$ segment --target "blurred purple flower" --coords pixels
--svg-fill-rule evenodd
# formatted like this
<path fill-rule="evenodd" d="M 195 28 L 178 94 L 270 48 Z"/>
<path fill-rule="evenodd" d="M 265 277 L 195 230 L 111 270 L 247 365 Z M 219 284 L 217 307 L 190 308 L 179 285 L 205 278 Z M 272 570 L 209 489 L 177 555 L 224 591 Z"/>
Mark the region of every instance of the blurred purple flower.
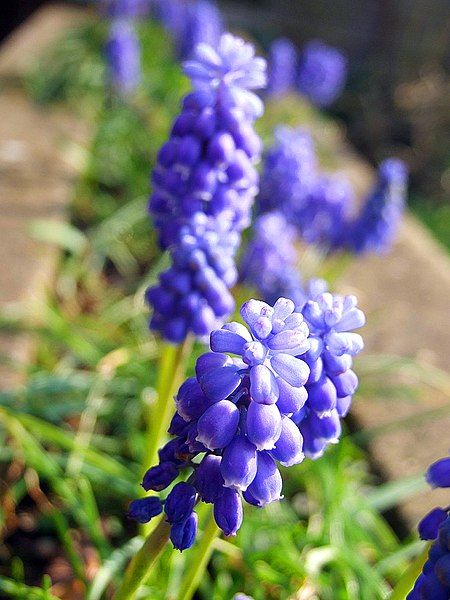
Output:
<path fill-rule="evenodd" d="M 337 49 L 327 45 L 319 40 L 314 40 L 306 44 L 301 54 L 298 78 L 298 85 L 299 91 L 309 99 L 314 104 L 321 107 L 329 106 L 341 93 L 345 85 L 347 74 L 347 61 L 344 55 Z"/>
<path fill-rule="evenodd" d="M 285 95 L 295 88 L 297 72 L 298 54 L 297 50 L 293 42 L 286 38 L 278 38 L 272 42 L 269 49 L 268 60 L 268 79 L 267 92 L 270 96 L 277 97 Z"/>
<path fill-rule="evenodd" d="M 120 19 L 112 22 L 110 26 L 109 35 L 105 48 L 110 82 L 115 91 L 121 96 L 129 96 L 134 93 L 140 82 L 141 75 L 140 52 L 140 44 L 134 26 L 130 21 L 124 19 Z"/>

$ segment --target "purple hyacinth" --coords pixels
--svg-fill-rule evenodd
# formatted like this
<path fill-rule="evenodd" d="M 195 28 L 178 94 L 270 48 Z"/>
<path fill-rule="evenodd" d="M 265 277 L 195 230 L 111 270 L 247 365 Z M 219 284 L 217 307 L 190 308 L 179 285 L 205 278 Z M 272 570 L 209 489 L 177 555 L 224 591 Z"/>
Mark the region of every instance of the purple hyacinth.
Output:
<path fill-rule="evenodd" d="M 319 177 L 313 190 L 307 200 L 302 210 L 298 211 L 295 216 L 295 223 L 302 239 L 309 244 L 315 244 L 328 251 L 335 250 L 343 246 L 346 239 L 349 219 L 354 203 L 354 193 L 353 188 L 345 177 L 333 173 L 333 175 L 323 175 Z"/>
<path fill-rule="evenodd" d="M 262 103 L 251 90 L 265 85 L 265 60 L 255 57 L 253 46 L 228 34 L 223 34 L 217 49 L 202 43 L 197 46 L 196 59 L 184 63 L 185 72 L 191 79 L 194 90 L 185 97 L 181 114 L 175 119 L 170 138 L 160 150 L 153 176 L 154 189 L 148 205 L 162 248 L 170 250 L 172 266 L 160 276 L 160 283 L 148 291 L 147 298 L 154 308 L 151 326 L 173 342 L 181 342 L 189 331 L 199 336 L 209 333 L 218 322 L 233 311 L 234 303 L 228 289 L 236 282 L 234 256 L 239 244 L 241 231 L 250 224 L 251 207 L 258 188 L 258 176 L 255 166 L 260 156 L 261 142 L 253 128 L 254 119 L 262 113 Z"/>
<path fill-rule="evenodd" d="M 198 44 L 203 43 L 217 48 L 221 36 L 224 30 L 224 23 L 220 12 L 215 2 L 208 0 L 194 0 L 190 2 L 183 0 L 155 0 L 153 12 L 156 18 L 170 34 L 179 57 L 183 59 L 191 58 Z"/>
<path fill-rule="evenodd" d="M 198 44 L 204 43 L 215 48 L 218 44 L 221 36 L 224 31 L 224 26 L 221 14 L 215 3 L 208 0 L 197 0 L 189 4 L 185 9 L 185 21 L 182 35 L 177 42 L 179 53 L 182 58 L 190 58 L 193 54 Z"/>
<path fill-rule="evenodd" d="M 344 55 L 337 49 L 327 45 L 319 40 L 314 40 L 305 45 L 301 54 L 298 78 L 298 85 L 299 91 L 309 99 L 314 104 L 321 107 L 329 106 L 341 93 L 345 85 L 347 74 L 347 61 Z"/>
<path fill-rule="evenodd" d="M 109 78 L 112 86 L 119 95 L 124 96 L 128 96 L 134 92 L 140 83 L 141 72 L 140 57 L 140 44 L 134 27 L 131 21 L 123 19 L 119 19 L 112 22 L 110 26 L 109 35 L 105 49 L 109 73 Z"/>
<path fill-rule="evenodd" d="M 260 194 L 258 199 L 262 212 L 276 210 L 282 212 L 290 222 L 295 222 L 297 216 L 305 207 L 317 183 L 319 171 L 314 143 L 309 133 L 305 130 L 300 128 L 296 129 L 282 126 L 275 129 L 275 139 L 264 160 Z"/>
<path fill-rule="evenodd" d="M 240 274 L 242 281 L 251 285 L 258 291 L 263 300 L 269 303 L 275 302 L 277 298 L 283 296 L 291 299 L 296 306 L 304 304 L 305 297 L 297 264 L 298 258 L 295 246 L 297 235 L 293 226 L 288 223 L 282 213 L 273 211 L 259 216 L 256 220 L 253 227 L 253 236 L 249 243 L 241 263 Z"/>
<path fill-rule="evenodd" d="M 269 49 L 268 60 L 268 79 L 267 92 L 270 96 L 279 97 L 287 94 L 293 89 L 296 83 L 298 57 L 298 53 L 295 44 L 286 38 L 278 38 L 272 42 Z"/>
<path fill-rule="evenodd" d="M 297 423 L 304 440 L 304 451 L 306 456 L 314 459 L 321 456 L 329 444 L 338 442 L 341 432 L 340 418 L 346 415 L 350 407 L 352 397 L 358 387 L 358 379 L 352 368 L 352 359 L 363 349 L 363 339 L 352 331 L 364 325 L 365 315 L 357 306 L 357 299 L 353 296 L 345 296 L 333 295 L 324 290 L 326 284 L 320 280 L 311 282 L 307 291 L 310 298 L 302 308 L 302 314 L 310 330 L 310 341 L 311 349 L 305 355 L 305 359 L 311 369 L 306 388 L 309 398 L 300 411 L 293 415 L 292 419 Z"/>
<path fill-rule="evenodd" d="M 185 0 L 153 0 L 152 13 L 156 20 L 159 21 L 171 37 L 175 44 L 181 39 L 185 28 L 187 6 Z"/>
<path fill-rule="evenodd" d="M 373 190 L 369 195 L 363 206 L 361 213 L 349 227 L 348 244 L 351 249 L 359 254 L 367 252 L 386 253 L 391 249 L 399 228 L 405 207 L 406 200 L 408 173 L 405 163 L 398 159 L 387 159 L 380 165 L 378 173 L 378 180 Z"/>
<path fill-rule="evenodd" d="M 177 412 L 168 430 L 175 436 L 159 452 L 160 462 L 146 473 L 142 484 L 144 489 L 158 491 L 171 485 L 178 472 L 192 471 L 185 481 L 175 484 L 164 503 L 165 515 L 172 528 L 171 537 L 175 547 L 183 550 L 194 542 L 196 520 L 194 506 L 200 500 L 214 504 L 214 518 L 225 535 L 235 535 L 243 520 L 242 500 L 261 507 L 281 498 L 282 481 L 277 462 L 288 467 L 303 461 L 302 437 L 298 428 L 288 416 L 300 410 L 306 401 L 305 383 L 309 376 L 309 368 L 301 357 L 309 350 L 308 328 L 301 314 L 295 311 L 293 301 L 281 298 L 272 306 L 257 300 L 249 300 L 241 307 L 241 315 L 247 326 L 234 321 L 211 333 L 211 351 L 199 356 L 196 365 L 196 375 L 186 380 L 180 388 L 176 397 Z M 133 510 L 142 521 L 145 512 Z"/>
<path fill-rule="evenodd" d="M 419 533 L 421 538 L 427 540 L 434 540 L 429 551 L 428 558 L 423 567 L 422 572 L 416 581 L 413 590 L 407 595 L 407 600 L 448 600 L 450 593 L 450 506 L 443 508 L 435 508 L 426 515 L 419 524 Z M 426 476 L 428 482 L 432 487 L 450 488 L 450 457 L 445 457 L 433 463 L 428 469 Z"/>
<path fill-rule="evenodd" d="M 150 11 L 150 6 L 154 0 L 100 0 L 101 8 L 109 17 L 121 19 L 124 18 L 138 18 L 147 16 Z"/>
<path fill-rule="evenodd" d="M 426 540 L 431 540 L 436 539 L 439 527 L 447 517 L 450 507 L 443 508 L 439 507 L 429 512 L 421 521 L 418 526 L 420 537 Z M 445 457 L 434 462 L 427 470 L 426 477 L 427 482 L 434 488 L 450 488 L 450 457 Z"/>

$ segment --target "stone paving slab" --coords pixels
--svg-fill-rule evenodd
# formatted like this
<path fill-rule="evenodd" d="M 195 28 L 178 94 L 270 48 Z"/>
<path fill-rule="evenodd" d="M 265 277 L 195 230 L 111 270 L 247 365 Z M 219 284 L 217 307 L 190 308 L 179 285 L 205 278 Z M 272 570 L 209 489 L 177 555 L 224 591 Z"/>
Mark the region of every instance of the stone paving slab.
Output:
<path fill-rule="evenodd" d="M 44 48 L 66 29 L 81 21 L 84 14 L 80 9 L 55 5 L 47 7 L 37 12 L 5 42 L 0 51 L 0 252 L 2 259 L 0 266 L 0 306 L 3 311 L 20 302 L 31 321 L 38 318 L 39 308 L 52 281 L 59 255 L 55 247 L 33 241 L 29 233 L 31 223 L 38 219 L 51 221 L 64 219 L 72 194 L 76 173 L 72 165 L 66 159 L 69 140 L 80 141 L 87 138 L 86 125 L 60 109 L 39 108 L 30 101 L 22 90 L 11 84 L 11 79 L 18 79 L 25 74 L 31 63 Z M 0 357 L 21 364 L 30 359 L 33 345 L 29 336 L 0 333 Z M 20 382 L 20 370 L 12 369 L 1 359 L 0 364 L 0 389 L 5 389 Z"/>
<path fill-rule="evenodd" d="M 410 217 L 405 222 L 394 251 L 386 257 L 370 256 L 352 264 L 345 276 L 344 287 L 357 293 L 368 317 L 368 324 L 365 331 L 366 353 L 379 353 L 397 355 L 416 359 L 422 363 L 450 373 L 450 261 L 444 250 L 416 220 Z M 447 390 L 427 387 L 419 397 L 398 397 L 373 400 L 357 397 L 353 411 L 362 429 L 392 424 L 402 419 L 419 415 L 428 410 L 449 407 L 446 415 L 427 419 L 419 417 L 418 422 L 379 434 L 370 444 L 370 450 L 382 473 L 389 479 L 397 479 L 423 472 L 431 462 L 447 454 L 450 449 L 450 392 L 446 381 L 440 387 Z M 412 524 L 416 524 L 424 512 L 441 502 L 448 505 L 448 492 L 428 491 L 419 494 L 402 505 L 402 515 Z"/>

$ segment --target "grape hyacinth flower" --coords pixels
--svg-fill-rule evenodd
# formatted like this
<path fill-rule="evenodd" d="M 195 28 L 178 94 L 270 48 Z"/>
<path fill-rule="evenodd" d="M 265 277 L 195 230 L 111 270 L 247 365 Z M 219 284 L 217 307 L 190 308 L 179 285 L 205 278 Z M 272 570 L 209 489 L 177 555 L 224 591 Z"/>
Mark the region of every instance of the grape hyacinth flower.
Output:
<path fill-rule="evenodd" d="M 295 87 L 297 72 L 298 52 L 293 42 L 286 38 L 278 38 L 272 42 L 269 49 L 268 60 L 268 77 L 267 94 L 273 97 L 280 97 L 286 95 Z"/>
<path fill-rule="evenodd" d="M 309 99 L 314 104 L 320 107 L 327 107 L 338 97 L 344 88 L 347 76 L 347 61 L 344 55 L 336 48 L 329 46 L 318 40 L 314 40 L 306 44 L 302 51 L 300 62 L 298 78 L 298 85 L 299 91 Z"/>
<path fill-rule="evenodd" d="M 298 257 L 295 245 L 297 234 L 293 226 L 288 223 L 282 213 L 274 211 L 259 216 L 256 220 L 253 227 L 253 236 L 249 243 L 241 263 L 240 272 L 241 280 L 253 286 L 259 293 L 262 299 L 269 303 L 275 302 L 277 298 L 283 296 L 291 299 L 296 306 L 304 304 L 305 296 L 297 264 Z"/>
<path fill-rule="evenodd" d="M 386 160 L 380 165 L 378 173 L 378 182 L 364 204 L 360 215 L 350 227 L 349 236 L 349 247 L 358 254 L 368 252 L 385 253 L 390 250 L 397 234 L 406 203 L 408 173 L 405 163 L 401 160 L 392 158 Z"/>
<path fill-rule="evenodd" d="M 277 210 L 283 213 L 288 221 L 295 222 L 297 216 L 304 208 L 316 185 L 319 172 L 318 163 L 312 138 L 306 130 L 300 128 L 296 129 L 282 126 L 275 129 L 275 139 L 264 160 L 259 201 L 262 212 Z"/>
<path fill-rule="evenodd" d="M 421 538 L 427 540 L 434 540 L 428 554 L 428 558 L 423 567 L 422 572 L 416 581 L 413 590 L 407 595 L 407 600 L 448 600 L 450 596 L 450 506 L 443 508 L 435 508 L 426 515 L 419 524 L 419 533 Z M 450 456 L 434 462 L 428 469 L 426 478 L 431 487 L 450 488 Z"/>
<path fill-rule="evenodd" d="M 125 19 L 133 19 L 147 16 L 150 12 L 150 7 L 153 0 L 100 0 L 101 7 L 102 11 L 112 18 Z"/>
<path fill-rule="evenodd" d="M 161 248 L 169 250 L 172 266 L 160 276 L 159 283 L 147 291 L 147 299 L 154 309 L 151 327 L 159 331 L 171 342 L 181 342 L 190 330 L 199 337 L 207 334 L 234 309 L 234 303 L 229 290 L 238 278 L 233 258 L 239 245 L 241 231 L 250 224 L 251 207 L 258 190 L 258 176 L 255 166 L 260 157 L 261 141 L 253 129 L 254 120 L 262 114 L 263 104 L 251 90 L 265 86 L 265 60 L 255 57 L 253 46 L 229 34 L 223 34 L 217 49 L 201 43 L 197 46 L 195 59 L 184 63 L 185 73 L 190 77 L 194 90 L 184 98 L 182 111 L 173 124 L 170 138 L 161 148 L 153 175 L 153 191 L 149 204 L 149 210 L 158 233 Z"/>
<path fill-rule="evenodd" d="M 210 351 L 200 356 L 196 364 L 196 375 L 183 382 L 176 396 L 176 411 L 168 432 L 175 436 L 159 452 L 160 463 L 146 472 L 142 484 L 145 490 L 159 491 L 169 487 L 181 472 L 185 480 L 175 484 L 164 501 L 165 516 L 171 527 L 171 538 L 175 547 L 183 550 L 191 546 L 194 540 L 197 523 L 194 507 L 199 500 L 213 504 L 216 523 L 226 535 L 235 535 L 243 520 L 242 501 L 261 507 L 281 498 L 282 482 L 277 463 L 288 466 L 300 463 L 303 459 L 302 438 L 298 428 L 289 417 L 301 409 L 307 398 L 304 386 L 309 376 L 309 368 L 301 357 L 309 350 L 308 328 L 301 314 L 295 311 L 292 300 L 281 298 L 272 306 L 258 300 L 250 300 L 241 307 L 241 315 L 247 326 L 234 321 L 211 333 Z M 156 511 L 156 506 L 141 510 L 132 503 L 130 514 L 141 520 Z M 184 475 L 186 470 L 191 471 L 187 479 Z"/>
<path fill-rule="evenodd" d="M 293 415 L 292 419 L 297 423 L 303 438 L 305 456 L 314 459 L 321 457 L 327 446 L 338 442 L 341 432 L 340 418 L 345 417 L 349 410 L 352 398 L 358 386 L 358 379 L 352 368 L 352 360 L 363 348 L 362 336 L 352 331 L 365 325 L 365 315 L 357 306 L 356 296 L 345 296 L 333 295 L 326 291 L 326 284 L 321 280 L 312 280 L 307 291 L 310 298 L 302 308 L 302 314 L 310 330 L 310 350 L 305 354 L 304 358 L 310 368 L 310 374 L 305 387 L 308 395 L 307 401 L 300 411 Z"/>
<path fill-rule="evenodd" d="M 204 43 L 214 48 L 218 45 L 221 36 L 224 30 L 224 26 L 221 14 L 215 3 L 209 0 L 197 0 L 186 6 L 184 13 L 185 20 L 182 35 L 177 42 L 180 56 L 185 59 L 191 58 L 198 44 Z"/>
<path fill-rule="evenodd" d="M 131 21 L 124 19 L 117 19 L 111 23 L 105 50 L 108 65 L 109 77 L 112 86 L 120 96 L 129 96 L 135 91 L 140 82 L 141 75 L 140 52 L 140 44 L 134 27 Z"/>
<path fill-rule="evenodd" d="M 319 177 L 313 190 L 305 203 L 304 208 L 295 214 L 295 223 L 302 239 L 309 244 L 315 244 L 328 251 L 336 250 L 344 246 L 346 238 L 350 214 L 354 205 L 354 189 L 346 178 L 337 174 L 332 175 L 323 175 Z"/>

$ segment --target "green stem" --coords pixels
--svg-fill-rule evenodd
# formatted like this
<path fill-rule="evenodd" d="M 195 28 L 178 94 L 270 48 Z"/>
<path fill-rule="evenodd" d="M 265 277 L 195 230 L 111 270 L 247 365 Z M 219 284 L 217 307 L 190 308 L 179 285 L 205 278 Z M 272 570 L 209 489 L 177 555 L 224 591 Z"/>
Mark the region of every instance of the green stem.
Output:
<path fill-rule="evenodd" d="M 413 587 L 415 582 L 422 570 L 423 566 L 427 559 L 430 546 L 431 545 L 427 543 L 423 551 L 409 567 L 400 579 L 392 593 L 389 600 L 404 600 Z"/>
<path fill-rule="evenodd" d="M 167 343 L 163 344 L 158 373 L 157 392 L 157 398 L 155 404 L 149 412 L 149 417 L 147 425 L 147 443 L 146 452 L 144 458 L 144 465 L 145 469 L 149 468 L 157 463 L 158 457 L 158 450 L 162 443 L 166 435 L 175 408 L 172 399 L 178 388 L 184 375 L 186 360 L 192 348 L 192 337 L 187 337 L 183 343 L 177 346 L 171 345 Z"/>
<path fill-rule="evenodd" d="M 177 600 L 191 600 L 200 583 L 208 564 L 214 547 L 214 543 L 220 532 L 215 522 L 212 512 L 210 512 L 201 538 L 190 552 L 189 561 L 184 570 L 184 574 L 181 581 L 177 597 Z"/>
<path fill-rule="evenodd" d="M 148 576 L 151 569 L 167 544 L 169 538 L 170 526 L 166 521 L 161 519 L 157 526 L 141 548 L 135 555 L 131 561 L 126 571 L 122 581 L 112 600 L 129 600 L 133 599 L 140 586 Z"/>

